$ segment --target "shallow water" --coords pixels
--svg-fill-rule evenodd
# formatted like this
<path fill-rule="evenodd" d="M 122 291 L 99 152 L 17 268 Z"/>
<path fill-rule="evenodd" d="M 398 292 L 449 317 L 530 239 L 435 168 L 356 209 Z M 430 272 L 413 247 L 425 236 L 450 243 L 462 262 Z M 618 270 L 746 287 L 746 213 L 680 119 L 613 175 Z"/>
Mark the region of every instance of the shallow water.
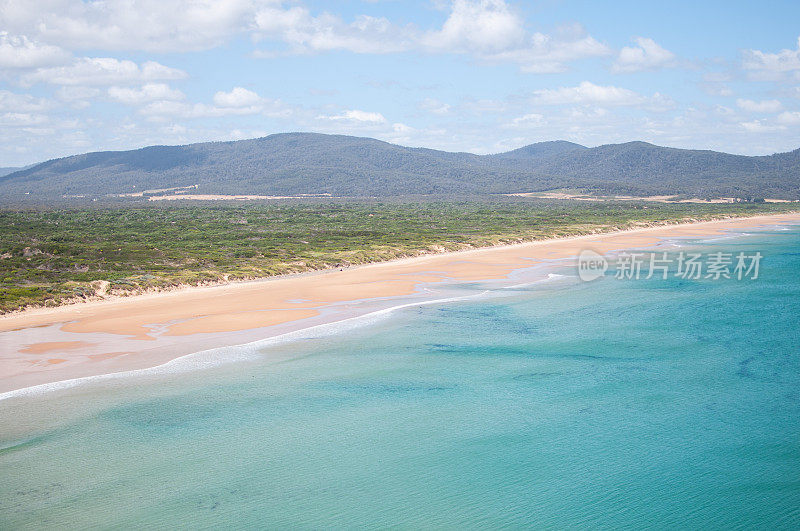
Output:
<path fill-rule="evenodd" d="M 794 229 L 693 244 L 705 252 L 761 251 L 764 255 L 759 280 L 601 280 L 585 284 L 567 276 L 552 282 L 496 290 L 490 282 L 454 286 L 461 294 L 485 294 L 475 299 L 401 309 L 387 319 L 343 334 L 264 347 L 259 357 L 196 372 L 117 380 L 0 402 L 0 528 L 208 526 L 269 527 L 545 527 L 798 528 L 800 516 L 800 230 Z"/>

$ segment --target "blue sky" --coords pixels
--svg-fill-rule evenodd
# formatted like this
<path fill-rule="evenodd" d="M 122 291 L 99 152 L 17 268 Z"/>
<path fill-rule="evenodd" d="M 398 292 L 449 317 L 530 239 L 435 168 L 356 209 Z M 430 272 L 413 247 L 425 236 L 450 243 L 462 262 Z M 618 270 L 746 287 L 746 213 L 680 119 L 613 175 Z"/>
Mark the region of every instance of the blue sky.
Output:
<path fill-rule="evenodd" d="M 88 151 L 256 137 L 285 131 L 311 131 L 369 136 L 405 145 L 484 153 L 503 151 L 538 141 L 565 139 L 591 146 L 635 140 L 683 148 L 712 149 L 745 154 L 767 154 L 800 148 L 800 2 L 647 2 L 454 0 L 389 1 L 169 0 L 84 1 L 72 0 L 0 0 L 0 166 L 15 166 Z"/>

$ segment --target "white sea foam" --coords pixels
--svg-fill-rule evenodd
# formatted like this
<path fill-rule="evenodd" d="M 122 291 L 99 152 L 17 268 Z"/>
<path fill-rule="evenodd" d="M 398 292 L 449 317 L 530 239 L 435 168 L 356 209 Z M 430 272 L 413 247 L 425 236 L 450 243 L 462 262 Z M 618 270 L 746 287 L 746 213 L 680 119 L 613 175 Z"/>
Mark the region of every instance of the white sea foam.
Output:
<path fill-rule="evenodd" d="M 735 233 L 728 233 L 722 236 L 714 237 L 710 238 L 706 238 L 699 240 L 699 243 L 707 243 L 734 239 L 753 235 L 751 233 L 741 232 L 737 232 Z"/>
<path fill-rule="evenodd" d="M 549 273 L 546 278 L 544 278 L 533 281 L 503 287 L 502 289 L 517 289 L 531 286 L 549 282 L 555 281 L 566 278 L 574 278 L 570 275 L 568 275 L 553 273 Z"/>
<path fill-rule="evenodd" d="M 374 311 L 366 314 L 321 324 L 240 345 L 221 347 L 184 355 L 157 366 L 141 369 L 83 377 L 32 386 L 6 392 L 0 394 L 0 401 L 17 397 L 33 396 L 66 389 L 86 384 L 140 376 L 174 374 L 216 367 L 224 364 L 258 358 L 262 356 L 260 349 L 271 346 L 296 341 L 316 339 L 335 335 L 378 322 L 396 311 L 407 308 L 461 301 L 485 296 L 491 290 L 486 290 L 480 293 L 456 297 L 410 302 Z"/>
<path fill-rule="evenodd" d="M 767 225 L 754 229 L 757 231 L 787 231 L 792 230 L 792 228 L 798 226 L 793 224 L 792 226 L 780 225 Z"/>

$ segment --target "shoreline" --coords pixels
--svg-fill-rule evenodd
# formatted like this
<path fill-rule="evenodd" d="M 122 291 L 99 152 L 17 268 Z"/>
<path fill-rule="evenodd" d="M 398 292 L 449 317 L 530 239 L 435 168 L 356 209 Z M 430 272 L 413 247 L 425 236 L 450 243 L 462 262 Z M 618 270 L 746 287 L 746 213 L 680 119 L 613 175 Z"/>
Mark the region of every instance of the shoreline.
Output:
<path fill-rule="evenodd" d="M 371 302 L 389 301 L 391 310 L 404 300 L 413 306 L 424 301 L 408 302 L 408 297 L 421 294 L 420 287 L 452 282 L 505 279 L 515 271 L 575 257 L 582 248 L 591 248 L 601 253 L 650 246 L 670 238 L 703 238 L 735 229 L 800 222 L 800 213 L 746 217 L 737 217 L 689 223 L 666 223 L 653 226 L 442 253 L 436 253 L 333 270 L 321 270 L 285 276 L 184 289 L 26 311 L 0 317 L 0 345 L 4 346 L 0 362 L 0 397 L 41 385 L 102 375 L 147 371 L 190 355 L 230 346 L 264 341 L 324 325 L 333 325 L 361 315 L 352 314 Z"/>
<path fill-rule="evenodd" d="M 641 227 L 621 229 L 615 228 L 590 233 L 567 236 L 557 236 L 508 244 L 483 246 L 453 251 L 423 251 L 417 255 L 367 263 L 321 269 L 312 269 L 300 272 L 230 281 L 214 281 L 198 284 L 182 284 L 166 288 L 150 289 L 125 295 L 105 295 L 71 299 L 55 306 L 34 305 L 0 314 L 0 332 L 15 330 L 6 323 L 27 316 L 49 315 L 81 307 L 100 305 L 124 301 L 133 301 L 156 297 L 165 297 L 176 293 L 270 282 L 286 279 L 328 274 L 339 271 L 346 271 L 388 264 L 399 264 L 431 257 L 451 256 L 489 250 L 500 250 L 554 242 L 564 242 L 602 236 L 607 236 L 646 232 L 669 228 L 693 227 L 711 224 L 738 221 L 751 221 L 781 217 L 800 216 L 800 211 L 777 214 L 761 214 L 754 216 L 732 216 L 728 215 L 708 220 L 673 220 L 654 222 Z"/>
<path fill-rule="evenodd" d="M 65 380 L 61 380 L 0 392 L 0 401 L 16 397 L 36 395 L 71 388 L 90 382 L 148 375 L 175 374 L 250 359 L 249 354 L 240 354 L 227 358 L 215 355 L 227 347 L 223 346 L 186 354 L 170 359 L 162 364 L 138 369 L 84 376 Z M 362 314 L 331 321 L 255 340 L 244 344 L 230 345 L 230 347 L 246 347 L 252 350 L 299 340 L 323 338 L 355 328 L 368 325 L 398 310 L 413 307 L 475 299 L 485 295 L 490 290 L 470 295 L 405 302 L 384 308 L 378 309 Z"/>

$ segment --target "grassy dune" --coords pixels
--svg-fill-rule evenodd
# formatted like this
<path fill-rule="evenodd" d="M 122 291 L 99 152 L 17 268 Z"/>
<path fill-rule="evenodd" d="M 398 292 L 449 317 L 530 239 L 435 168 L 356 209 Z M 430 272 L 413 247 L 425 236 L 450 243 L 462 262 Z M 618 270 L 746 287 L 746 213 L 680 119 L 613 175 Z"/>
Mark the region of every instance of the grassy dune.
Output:
<path fill-rule="evenodd" d="M 191 205 L 180 204 L 52 210 L 0 210 L 0 313 L 35 305 L 52 305 L 108 294 L 123 295 L 176 286 L 255 278 L 373 262 L 428 253 L 588 233 L 649 224 L 784 212 L 797 207 L 778 204 L 679 204 L 529 200 L 489 202 L 316 202 L 285 204 Z"/>

